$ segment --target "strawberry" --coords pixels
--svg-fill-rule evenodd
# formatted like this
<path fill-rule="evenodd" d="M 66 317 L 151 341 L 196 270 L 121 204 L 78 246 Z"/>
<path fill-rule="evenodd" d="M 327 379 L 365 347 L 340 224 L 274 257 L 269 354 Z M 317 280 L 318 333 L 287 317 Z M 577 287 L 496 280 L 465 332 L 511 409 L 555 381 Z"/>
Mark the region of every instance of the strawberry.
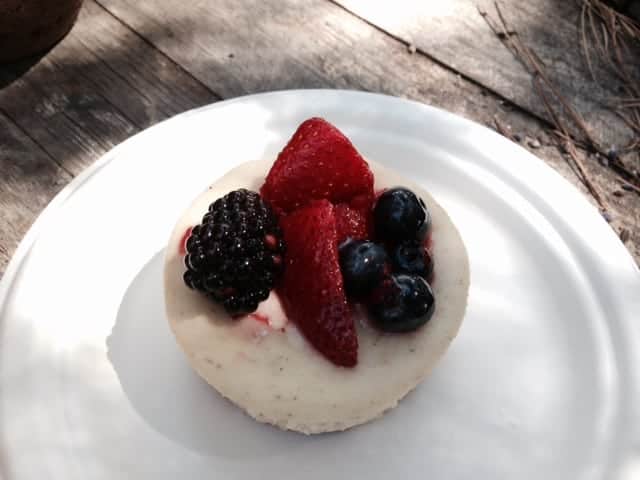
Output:
<path fill-rule="evenodd" d="M 335 208 L 328 200 L 316 200 L 308 205 L 282 218 L 281 223 L 284 238 L 287 248 L 285 255 L 285 267 L 280 289 L 286 314 L 299 328 L 311 344 L 330 361 L 339 366 L 351 367 L 356 365 L 358 343 L 355 325 L 345 295 L 338 257 Z"/>
<path fill-rule="evenodd" d="M 364 194 L 373 195 L 373 175 L 368 165 L 351 143 L 337 128 L 321 118 L 312 118 L 302 123 L 277 158 L 267 176 L 260 193 L 276 212 L 280 214 L 290 212 L 316 199 L 327 199 L 334 203 L 347 202 L 357 195 Z"/>
<path fill-rule="evenodd" d="M 347 238 L 360 239 L 365 239 L 372 238 L 372 216 L 373 198 L 369 195 L 360 195 L 355 197 L 348 203 L 340 203 L 336 205 L 336 215 L 338 246 Z"/>

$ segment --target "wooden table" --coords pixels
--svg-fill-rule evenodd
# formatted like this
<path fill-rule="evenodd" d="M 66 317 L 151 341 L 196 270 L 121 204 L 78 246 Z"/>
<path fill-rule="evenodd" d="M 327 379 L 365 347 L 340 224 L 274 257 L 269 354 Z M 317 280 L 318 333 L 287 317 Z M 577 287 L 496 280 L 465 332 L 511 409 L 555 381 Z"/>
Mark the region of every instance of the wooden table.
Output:
<path fill-rule="evenodd" d="M 465 0 L 433 2 L 358 0 L 224 0 L 206 1 L 134 0 L 86 0 L 77 25 L 63 41 L 42 57 L 0 67 L 0 274 L 32 221 L 57 192 L 107 150 L 138 131 L 185 110 L 240 95 L 271 90 L 297 88 L 341 88 L 376 91 L 433 104 L 496 129 L 522 144 L 577 186 L 593 201 L 556 142 L 550 117 L 532 83 L 531 75 L 506 47 L 515 36 L 536 51 L 556 87 L 580 113 L 596 138 L 607 148 L 617 148 L 638 136 L 606 106 L 609 99 L 619 96 L 622 88 L 604 64 L 593 64 L 598 81 L 593 81 L 582 55 L 580 43 L 580 9 L 576 2 L 503 0 L 500 5 L 510 30 L 494 34 L 484 20 L 499 20 L 493 2 Z M 577 154 L 587 174 L 605 202 L 611 226 L 622 236 L 636 260 L 640 262 L 640 196 L 610 167 L 606 158 L 578 147 Z M 640 159 L 636 150 L 623 159 L 629 172 L 640 170 Z"/>

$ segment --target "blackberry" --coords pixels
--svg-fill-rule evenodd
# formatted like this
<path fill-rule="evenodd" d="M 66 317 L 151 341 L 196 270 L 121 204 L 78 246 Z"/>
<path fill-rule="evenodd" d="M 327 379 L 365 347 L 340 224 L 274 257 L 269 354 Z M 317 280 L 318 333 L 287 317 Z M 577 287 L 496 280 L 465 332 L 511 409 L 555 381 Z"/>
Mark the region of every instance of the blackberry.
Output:
<path fill-rule="evenodd" d="M 285 248 L 277 218 L 270 208 L 262 199 L 258 193 L 244 189 L 240 189 L 231 192 L 211 204 L 202 219 L 202 223 L 194 227 L 186 243 L 185 265 L 187 269 L 184 275 L 184 281 L 188 287 L 201 292 L 214 301 L 222 305 L 229 314 L 233 316 L 249 313 L 257 309 L 259 302 L 267 298 L 283 268 L 283 256 Z"/>

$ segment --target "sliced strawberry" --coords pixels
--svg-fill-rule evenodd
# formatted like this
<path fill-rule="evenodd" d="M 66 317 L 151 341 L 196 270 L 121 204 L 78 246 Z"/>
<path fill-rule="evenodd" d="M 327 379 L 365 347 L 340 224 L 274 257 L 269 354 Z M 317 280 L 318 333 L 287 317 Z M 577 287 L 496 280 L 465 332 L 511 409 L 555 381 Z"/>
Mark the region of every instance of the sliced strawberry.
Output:
<path fill-rule="evenodd" d="M 350 201 L 354 196 L 362 194 L 373 195 L 373 175 L 368 165 L 351 143 L 337 128 L 321 118 L 311 118 L 300 125 L 273 165 L 261 189 L 261 194 L 277 213 L 286 213 L 305 205 L 315 199 L 327 199 L 335 203 Z"/>
<path fill-rule="evenodd" d="M 336 223 L 337 231 L 337 244 L 340 245 L 346 238 L 360 239 L 364 239 L 368 238 L 367 223 L 366 217 L 363 216 L 361 212 L 350 207 L 349 204 L 341 203 L 335 206 Z"/>
<path fill-rule="evenodd" d="M 285 256 L 285 267 L 280 290 L 282 295 L 285 311 L 290 320 L 294 321 L 310 343 L 327 358 L 335 364 L 340 366 L 351 367 L 356 365 L 358 343 L 355 325 L 344 293 L 343 282 L 338 260 L 335 207 L 328 200 L 318 200 L 282 218 L 281 224 L 287 248 Z"/>
<path fill-rule="evenodd" d="M 338 243 L 339 246 L 346 238 L 361 239 L 368 239 L 372 238 L 372 219 L 373 197 L 369 195 L 360 195 L 355 197 L 348 203 L 341 203 L 336 205 L 336 216 Z"/>

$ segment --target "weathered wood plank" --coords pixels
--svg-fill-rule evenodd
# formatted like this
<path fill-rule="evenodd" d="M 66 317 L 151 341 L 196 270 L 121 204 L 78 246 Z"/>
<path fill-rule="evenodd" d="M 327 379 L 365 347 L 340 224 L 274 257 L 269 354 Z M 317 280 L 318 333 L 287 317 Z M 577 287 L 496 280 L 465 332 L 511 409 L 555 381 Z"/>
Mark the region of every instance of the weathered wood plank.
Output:
<path fill-rule="evenodd" d="M 546 145 L 544 127 L 528 114 L 421 55 L 410 55 L 405 46 L 331 3 L 320 0 L 277 2 L 246 1 L 241 4 L 227 0 L 212 5 L 204 2 L 186 3 L 178 6 L 172 2 L 137 2 L 121 0 L 103 0 L 110 12 L 135 30 L 136 34 L 90 3 L 73 33 L 25 76 L 0 92 L 0 108 L 5 108 L 56 158 L 75 172 L 121 138 L 170 112 L 172 107 L 171 91 L 177 88 L 176 98 L 195 92 L 195 102 L 215 98 L 211 90 L 223 97 L 281 88 L 322 87 L 364 89 L 417 99 L 455 112 L 491 126 L 496 115 L 520 135 L 541 138 L 543 146 L 535 151 L 575 183 L 576 178 L 556 150 Z M 609 192 L 615 188 L 614 179 L 598 170 L 597 183 L 612 201 L 637 205 L 632 196 L 613 197 Z M 626 224 L 632 220 L 628 204 L 613 208 L 616 220 Z M 107 27 L 98 35 L 95 17 Z M 640 244 L 637 227 L 633 231 L 635 246 Z M 147 40 L 163 52 L 157 53 Z"/>
<path fill-rule="evenodd" d="M 54 158 L 63 166 L 75 175 L 81 171 L 111 147 L 134 133 L 137 129 L 122 113 L 118 111 L 88 83 L 81 78 L 75 77 L 69 71 L 59 67 L 50 58 L 46 57 L 26 75 L 0 91 L 0 106 L 8 116 L 18 124 Z"/>
<path fill-rule="evenodd" d="M 164 55 L 146 42 L 136 33 L 116 19 L 93 1 L 86 1 L 78 22 L 71 32 L 71 41 L 65 42 L 53 52 L 55 61 L 66 64 L 76 72 L 92 81 L 107 100 L 126 114 L 137 127 L 143 128 L 188 109 L 214 102 L 219 99 L 212 91 L 194 79 Z"/>
<path fill-rule="evenodd" d="M 531 85 L 531 77 L 488 27 L 478 12 L 478 8 L 488 12 L 497 19 L 492 0 L 452 0 L 445 2 L 414 2 L 410 0 L 399 0 L 392 2 L 372 2 L 365 0 L 335 0 L 335 2 L 392 35 L 414 45 L 421 51 L 492 90 L 521 107 L 546 119 L 546 111 Z M 624 145 L 632 138 L 632 132 L 608 107 L 613 99 L 620 95 L 620 85 L 611 74 L 594 64 L 599 83 L 593 82 L 583 58 L 580 43 L 579 27 L 580 10 L 576 1 L 538 0 L 529 2 L 513 1 L 501 1 L 501 9 L 509 23 L 546 64 L 547 73 L 564 97 L 570 100 L 584 117 L 595 138 L 606 145 Z"/>
<path fill-rule="evenodd" d="M 58 166 L 49 156 L 7 117 L 0 112 L 0 192 L 0 263 L 0 277 L 4 271 L 11 255 L 19 242 L 35 218 L 57 192 L 71 179 L 71 175 Z"/>
<path fill-rule="evenodd" d="M 0 92 L 0 107 L 51 155 L 72 172 L 76 174 L 113 146 L 139 130 L 179 112 L 217 100 L 214 94 L 94 2 L 90 0 L 85 3 L 78 23 L 70 35 L 50 52 L 25 75 L 14 80 L 15 72 L 20 66 L 0 68 L 0 83 L 7 84 Z"/>
<path fill-rule="evenodd" d="M 322 0 L 278 1 L 247 0 L 241 3 L 231 0 L 219 0 L 213 5 L 207 2 L 179 3 L 163 1 L 100 0 L 101 4 L 132 27 L 202 82 L 224 97 L 275 89 L 314 87 L 349 88 L 376 91 L 419 100 L 457 113 L 485 124 L 492 125 L 496 115 L 523 137 L 546 138 L 545 126 L 531 116 L 425 57 L 409 53 L 406 46 L 349 14 L 337 5 Z M 640 200 L 632 196 L 616 197 L 611 193 L 618 188 L 615 175 L 591 161 L 590 170 L 596 183 L 610 203 L 616 229 L 624 225 L 632 229 L 636 258 L 640 261 L 640 224 L 627 209 L 633 206 L 640 210 Z M 551 145 L 533 150 L 584 191 L 563 157 Z M 510 56 L 504 68 L 516 68 Z M 494 49 L 509 54 L 498 42 Z M 417 2 L 410 2 L 409 14 Z M 474 39 L 467 35 L 466 40 L 471 45 Z M 513 81 L 519 81 L 523 75 L 517 74 Z M 459 56 L 471 47 L 457 51 Z M 467 33 L 459 32 L 461 38 Z"/>
<path fill-rule="evenodd" d="M 0 204 L 2 214 L 0 221 L 0 273 L 31 222 L 62 185 L 113 146 L 139 130 L 179 112 L 215 101 L 218 97 L 130 29 L 91 0 L 86 0 L 78 23 L 70 35 L 30 69 L 27 62 L 0 66 L 0 119 Z"/>
<path fill-rule="evenodd" d="M 99 0 L 104 7 L 123 20 L 202 82 L 225 98 L 262 91 L 289 88 L 321 87 L 362 89 L 415 98 L 471 117 L 489 119 L 493 114 L 486 114 L 487 101 L 498 107 L 500 100 L 492 95 L 480 96 L 482 90 L 421 55 L 411 55 L 403 45 L 349 14 L 339 7 L 324 0 L 280 1 L 249 0 L 239 3 L 233 0 L 220 0 L 213 5 L 204 1 L 181 4 L 158 0 L 139 2 L 128 0 Z"/>

